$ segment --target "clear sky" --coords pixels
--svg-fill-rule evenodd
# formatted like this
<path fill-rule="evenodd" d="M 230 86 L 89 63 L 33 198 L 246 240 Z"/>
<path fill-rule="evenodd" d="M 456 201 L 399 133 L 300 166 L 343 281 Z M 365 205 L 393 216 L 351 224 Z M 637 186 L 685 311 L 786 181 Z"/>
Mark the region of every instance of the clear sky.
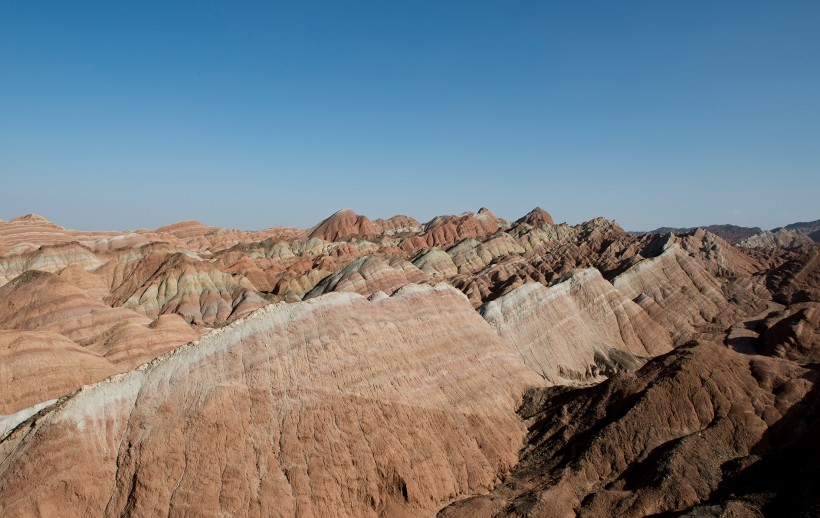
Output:
<path fill-rule="evenodd" d="M 693 1 L 599 2 L 422 1 L 322 2 L 0 0 L 0 219 L 35 211 L 67 227 L 93 229 L 154 227 L 180 219 L 198 219 L 208 224 L 253 229 L 276 225 L 309 226 L 343 206 L 374 218 L 403 213 L 420 219 L 487 206 L 501 217 L 516 218 L 539 204 L 558 220 L 574 223 L 597 216 L 611 217 L 629 229 L 730 223 L 768 228 L 820 216 L 820 2 Z"/>

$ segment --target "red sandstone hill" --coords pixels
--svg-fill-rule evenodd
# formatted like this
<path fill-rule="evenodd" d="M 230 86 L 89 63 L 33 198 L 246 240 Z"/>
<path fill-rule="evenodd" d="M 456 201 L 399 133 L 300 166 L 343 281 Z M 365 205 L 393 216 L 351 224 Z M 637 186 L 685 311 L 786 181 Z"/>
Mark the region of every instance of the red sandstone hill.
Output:
<path fill-rule="evenodd" d="M 534 226 L 551 225 L 555 225 L 551 215 L 546 211 L 539 207 L 537 207 L 523 217 L 516 220 L 516 223 L 526 223 Z"/>
<path fill-rule="evenodd" d="M 335 241 L 339 239 L 351 236 L 365 236 L 378 234 L 380 231 L 378 227 L 365 216 L 358 215 L 350 209 L 342 209 L 331 216 L 312 229 L 308 235 L 312 238 L 318 238 L 328 241 Z"/>

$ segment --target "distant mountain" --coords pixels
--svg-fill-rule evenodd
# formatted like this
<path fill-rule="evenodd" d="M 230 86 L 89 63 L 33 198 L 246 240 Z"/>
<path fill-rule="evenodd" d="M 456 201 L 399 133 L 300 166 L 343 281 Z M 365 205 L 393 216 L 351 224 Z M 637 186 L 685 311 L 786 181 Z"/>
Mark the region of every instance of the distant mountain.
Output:
<path fill-rule="evenodd" d="M 820 230 L 820 219 L 814 221 L 808 222 L 798 222 L 787 225 L 783 228 L 790 230 L 797 231 L 803 233 L 811 233 Z"/>
<path fill-rule="evenodd" d="M 669 227 L 661 227 L 648 232 L 636 232 L 637 234 L 652 233 L 659 233 L 663 234 L 667 233 L 684 234 L 691 232 L 698 228 L 702 228 L 712 233 L 717 235 L 733 244 L 763 231 L 758 227 L 745 227 L 728 224 L 719 224 L 700 227 L 679 228 Z"/>
<path fill-rule="evenodd" d="M 816 242 L 820 242 L 820 220 L 817 220 L 809 222 L 797 222 L 783 227 L 786 229 L 807 235 Z"/>
<path fill-rule="evenodd" d="M 679 234 L 686 234 L 691 232 L 698 228 L 702 228 L 723 238 L 733 244 L 737 244 L 752 237 L 764 234 L 763 239 L 768 240 L 770 234 L 775 233 L 784 229 L 788 231 L 807 236 L 816 242 L 820 242 L 820 220 L 816 220 L 809 222 L 797 222 L 781 227 L 774 228 L 770 231 L 764 231 L 758 227 L 746 227 L 728 224 L 713 225 L 697 227 L 661 227 L 651 231 L 634 231 L 629 233 L 634 235 L 653 234 L 664 234 L 668 233 Z"/>
<path fill-rule="evenodd" d="M 814 242 L 820 242 L 820 220 L 816 220 L 811 222 L 799 222 L 774 229 L 757 233 L 737 243 L 740 246 L 746 248 L 795 248 L 801 246 L 809 246 Z"/>
<path fill-rule="evenodd" d="M 800 232 L 780 228 L 772 231 L 764 231 L 749 237 L 737 243 L 738 246 L 745 248 L 760 248 L 764 249 L 781 248 L 785 248 L 789 249 L 804 246 L 811 246 L 813 242 L 809 234 L 805 234 Z"/>

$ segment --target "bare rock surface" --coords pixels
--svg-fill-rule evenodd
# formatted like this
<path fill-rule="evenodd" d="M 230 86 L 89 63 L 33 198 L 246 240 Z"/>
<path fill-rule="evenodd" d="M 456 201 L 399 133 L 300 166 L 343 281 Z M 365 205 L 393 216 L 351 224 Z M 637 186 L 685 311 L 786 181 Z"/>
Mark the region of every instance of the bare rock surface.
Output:
<path fill-rule="evenodd" d="M 28 270 L 37 270 L 55 273 L 60 271 L 69 266 L 86 270 L 92 270 L 102 265 L 103 261 L 87 248 L 77 243 L 62 243 L 64 244 L 45 245 L 32 249 L 26 249 L 22 253 L 10 252 L 0 256 L 0 287 Z"/>
<path fill-rule="evenodd" d="M 0 329 L 42 330 L 59 333 L 83 346 L 93 342 L 111 327 L 119 323 L 149 324 L 150 319 L 133 311 L 123 308 L 112 308 L 100 301 L 92 298 L 84 291 L 67 282 L 57 275 L 32 269 L 0 289 Z"/>
<path fill-rule="evenodd" d="M 41 245 L 72 241 L 83 237 L 98 236 L 106 234 L 101 232 L 79 233 L 67 230 L 37 214 L 30 214 L 23 216 L 17 217 L 7 221 L 0 222 L 0 253 L 4 253 L 14 247 L 28 246 L 35 248 Z M 109 235 L 116 234 L 112 231 Z"/>
<path fill-rule="evenodd" d="M 526 284 L 480 308 L 480 313 L 508 344 L 517 350 L 526 364 L 552 384 L 573 385 L 600 381 L 621 370 L 633 370 L 642 364 L 645 358 L 668 352 L 673 347 L 669 333 L 654 321 L 636 304 L 619 292 L 593 268 L 574 272 L 563 280 L 549 287 L 536 283 Z"/>
<path fill-rule="evenodd" d="M 0 416 L 12 414 L 31 406 L 72 392 L 87 384 L 92 383 L 124 370 L 99 355 L 80 346 L 60 334 L 49 332 L 38 332 L 14 330 L 0 330 L 0 379 L 4 385 L 0 393 Z"/>
<path fill-rule="evenodd" d="M 359 215 L 349 209 L 342 209 L 331 216 L 322 222 L 309 233 L 309 237 L 322 239 L 326 241 L 335 241 L 339 239 L 351 236 L 361 236 L 374 235 L 380 232 L 379 228 L 365 216 Z"/>
<path fill-rule="evenodd" d="M 545 210 L 540 207 L 537 207 L 531 211 L 520 219 L 516 220 L 516 223 L 524 223 L 538 227 L 546 225 L 550 225 L 551 226 L 555 224 L 551 215 Z"/>
<path fill-rule="evenodd" d="M 449 254 L 439 248 L 432 248 L 426 250 L 413 259 L 413 264 L 433 278 L 446 279 L 454 276 L 458 273 L 458 269 Z"/>
<path fill-rule="evenodd" d="M 818 506 L 816 468 L 807 480 L 787 474 L 783 459 L 797 459 L 801 450 L 813 458 L 818 432 L 817 368 L 802 367 L 781 360 L 738 354 L 722 346 L 706 343 L 692 343 L 651 361 L 636 373 L 622 373 L 593 388 L 571 390 L 560 388 L 533 390 L 520 412 L 529 421 L 530 433 L 521 461 L 508 479 L 488 494 L 459 502 L 443 510 L 439 516 L 636 516 L 689 511 L 695 516 L 730 508 L 745 516 L 761 516 L 763 508 L 788 508 L 810 512 Z M 760 471 L 777 466 L 784 479 L 771 481 Z M 795 465 L 808 467 L 803 460 Z M 800 499 L 789 498 L 790 492 Z"/>
<path fill-rule="evenodd" d="M 725 278 L 735 278 L 754 275 L 764 270 L 764 266 L 754 257 L 750 256 L 717 235 L 702 229 L 697 229 L 691 233 L 680 235 L 669 235 L 660 237 L 658 244 L 663 244 L 664 249 L 677 244 L 691 256 L 698 259 L 701 266 L 715 276 Z"/>
<path fill-rule="evenodd" d="M 820 247 L 810 241 L 816 221 L 771 231 L 794 240 L 770 239 L 763 248 L 732 245 L 743 229 L 688 232 L 631 234 L 606 217 L 557 226 L 547 212 L 537 208 L 512 224 L 484 209 L 435 218 L 423 225 L 406 215 L 374 220 L 344 209 L 308 230 L 285 227 L 239 230 L 185 221 L 158 228 L 108 232 L 69 230 L 33 214 L 0 224 L 0 516 L 59 515 L 424 516 L 461 499 L 443 512 L 470 515 L 582 516 L 807 514 L 820 491 L 820 428 L 815 419 Z"/>
<path fill-rule="evenodd" d="M 738 243 L 738 246 L 746 248 L 760 248 L 764 249 L 787 248 L 795 248 L 814 244 L 814 240 L 807 234 L 802 233 L 784 228 L 780 228 L 772 231 L 764 231 L 749 237 Z"/>
<path fill-rule="evenodd" d="M 367 296 L 379 291 L 389 294 L 408 284 L 429 281 L 429 276 L 410 263 L 402 262 L 395 267 L 378 258 L 369 256 L 364 256 L 357 259 L 334 274 L 322 280 L 306 295 L 305 299 L 311 298 L 334 291 L 343 292 L 352 292 Z"/>
<path fill-rule="evenodd" d="M 767 284 L 773 295 L 775 300 L 784 304 L 791 304 L 803 302 L 820 301 L 820 246 L 813 246 L 798 253 L 786 256 L 784 261 L 767 273 Z"/>
<path fill-rule="evenodd" d="M 657 322 L 672 332 L 673 341 L 678 344 L 685 342 L 702 333 L 720 332 L 734 322 L 741 319 L 743 315 L 766 305 L 749 293 L 749 301 L 746 305 L 732 302 L 723 291 L 724 284 L 705 270 L 698 262 L 683 251 L 678 244 L 673 244 L 660 255 L 641 261 L 615 278 L 613 284 L 623 294 L 637 303 Z"/>
<path fill-rule="evenodd" d="M 0 378 L 8 383 L 7 393 L 14 394 L 17 390 L 16 383 L 36 385 L 39 377 L 48 376 L 42 393 L 48 396 L 35 402 L 66 394 L 84 384 L 100 380 L 115 372 L 135 367 L 185 343 L 198 338 L 199 334 L 179 317 L 175 315 L 154 320 L 128 309 L 120 307 L 112 308 L 55 274 L 30 269 L 0 289 L 0 329 L 7 330 L 7 344 L 20 353 L 16 357 L 5 356 L 7 360 L 22 358 L 9 364 L 9 378 Z M 16 342 L 10 337 L 19 332 L 20 341 Z M 23 398 L 24 404 L 31 404 L 31 400 Z"/>
<path fill-rule="evenodd" d="M 102 277 L 85 269 L 80 265 L 73 263 L 59 271 L 59 277 L 63 279 L 86 292 L 92 298 L 98 300 L 102 300 L 110 294 L 110 288 Z"/>
<path fill-rule="evenodd" d="M 194 220 L 185 220 L 161 227 L 158 228 L 154 231 L 158 234 L 172 234 L 177 237 L 183 239 L 189 239 L 203 236 L 217 228 L 204 225 L 198 221 Z"/>
<path fill-rule="evenodd" d="M 237 278 L 216 268 L 210 263 L 191 258 L 184 254 L 165 255 L 151 254 L 140 260 L 118 286 L 113 289 L 106 302 L 114 306 L 122 306 L 154 318 L 162 314 L 176 313 L 188 322 L 195 325 L 227 323 L 267 304 L 255 291 L 253 285 L 244 278 Z"/>
<path fill-rule="evenodd" d="M 385 219 L 377 219 L 373 221 L 373 223 L 379 231 L 380 233 L 388 235 L 411 233 L 417 233 L 421 231 L 422 227 L 421 223 L 415 219 L 411 217 L 403 215 L 398 215 Z"/>
<path fill-rule="evenodd" d="M 757 351 L 763 354 L 801 361 L 811 361 L 820 362 L 820 302 L 810 302 L 779 312 L 771 314 L 762 324 L 762 328 L 757 342 Z"/>
<path fill-rule="evenodd" d="M 494 216 L 487 208 L 481 208 L 478 213 L 468 212 L 458 215 L 452 215 L 438 216 L 424 225 L 422 234 L 406 241 L 403 246 L 407 249 L 413 251 L 429 247 L 450 245 L 466 238 L 485 236 L 497 232 L 505 222 Z"/>
<path fill-rule="evenodd" d="M 236 515 L 368 515 L 413 516 L 429 514 L 454 499 L 490 489 L 515 462 L 525 429 L 514 413 L 525 388 L 542 382 L 451 287 L 405 287 L 392 297 L 370 302 L 355 294 L 331 294 L 302 304 L 270 306 L 135 370 L 85 388 L 44 410 L 10 432 L 0 444 L 0 514 L 16 516 L 59 512 L 65 515 L 231 514 Z"/>
<path fill-rule="evenodd" d="M 678 235 L 691 233 L 700 229 L 707 231 L 713 234 L 717 235 L 733 244 L 736 244 L 744 239 L 762 231 L 760 227 L 745 227 L 728 224 L 720 224 L 718 225 L 710 225 L 702 227 L 677 228 L 671 227 L 662 227 L 649 232 L 653 234 L 664 234 L 673 233 Z"/>

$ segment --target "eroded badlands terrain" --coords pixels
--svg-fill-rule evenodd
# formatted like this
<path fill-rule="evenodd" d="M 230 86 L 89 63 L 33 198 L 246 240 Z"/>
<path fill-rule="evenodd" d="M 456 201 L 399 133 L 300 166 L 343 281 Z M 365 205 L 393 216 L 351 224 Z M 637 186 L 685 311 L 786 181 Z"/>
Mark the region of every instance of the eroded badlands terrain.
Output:
<path fill-rule="evenodd" d="M 345 209 L 309 229 L 274 227 L 258 231 L 230 230 L 187 221 L 151 230 L 103 232 L 69 230 L 34 214 L 0 223 L 0 516 L 555 516 L 808 516 L 820 514 L 820 363 L 820 250 L 817 221 L 767 231 L 726 226 L 631 234 L 604 217 L 570 227 L 538 207 L 516 221 L 504 221 L 483 208 L 475 213 L 439 216 L 424 224 L 405 215 L 373 220 Z"/>

